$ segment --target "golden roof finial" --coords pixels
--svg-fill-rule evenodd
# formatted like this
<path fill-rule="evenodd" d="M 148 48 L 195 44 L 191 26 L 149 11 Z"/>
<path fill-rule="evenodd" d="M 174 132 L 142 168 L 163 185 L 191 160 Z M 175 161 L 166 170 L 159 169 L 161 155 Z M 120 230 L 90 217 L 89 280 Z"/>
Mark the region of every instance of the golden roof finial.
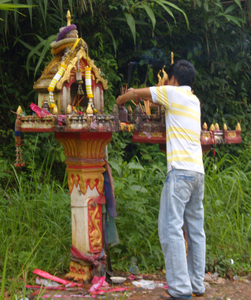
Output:
<path fill-rule="evenodd" d="M 208 127 L 206 122 L 204 122 L 202 128 L 204 131 L 207 131 Z"/>
<path fill-rule="evenodd" d="M 21 106 L 19 106 L 16 112 L 16 113 L 20 115 L 21 114 L 23 113 Z"/>
<path fill-rule="evenodd" d="M 217 122 L 215 125 L 215 130 L 219 130 L 220 128 L 219 129 L 219 124 Z"/>
<path fill-rule="evenodd" d="M 175 53 L 171 52 L 171 66 L 174 62 L 174 54 Z"/>
<path fill-rule="evenodd" d="M 227 126 L 224 122 L 223 129 L 226 130 L 227 130 Z"/>
<path fill-rule="evenodd" d="M 237 122 L 236 131 L 241 131 L 241 127 L 239 122 L 238 124 Z"/>
<path fill-rule="evenodd" d="M 165 64 L 162 69 L 163 77 L 163 86 L 168 79 L 168 76 L 164 69 L 165 68 Z"/>
<path fill-rule="evenodd" d="M 71 15 L 69 10 L 68 9 L 66 17 L 67 21 L 67 26 L 71 25 Z"/>
<path fill-rule="evenodd" d="M 66 112 L 67 114 L 71 114 L 72 112 L 72 108 L 70 104 L 68 104 L 67 107 Z"/>
<path fill-rule="evenodd" d="M 57 115 L 58 113 L 58 109 L 56 104 L 53 108 L 52 113 L 53 115 Z"/>
<path fill-rule="evenodd" d="M 88 106 L 86 110 L 87 114 L 93 114 L 93 110 L 90 103 L 88 103 Z"/>
<path fill-rule="evenodd" d="M 215 127 L 214 124 L 211 124 L 210 128 L 208 129 L 211 131 L 215 131 Z"/>
<path fill-rule="evenodd" d="M 160 74 L 161 70 L 160 69 L 157 75 L 158 79 L 158 84 L 155 86 L 161 86 L 161 79 L 162 79 Z"/>

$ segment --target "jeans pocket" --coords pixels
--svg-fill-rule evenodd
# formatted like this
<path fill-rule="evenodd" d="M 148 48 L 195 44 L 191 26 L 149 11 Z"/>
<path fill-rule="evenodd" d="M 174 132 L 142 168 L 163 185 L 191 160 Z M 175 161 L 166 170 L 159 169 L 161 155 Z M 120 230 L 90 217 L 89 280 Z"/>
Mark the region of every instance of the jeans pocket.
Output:
<path fill-rule="evenodd" d="M 193 191 L 196 184 L 197 178 L 196 176 L 188 175 L 176 175 L 174 176 L 175 184 L 174 186 L 175 190 L 175 194 L 183 200 L 188 201 Z"/>

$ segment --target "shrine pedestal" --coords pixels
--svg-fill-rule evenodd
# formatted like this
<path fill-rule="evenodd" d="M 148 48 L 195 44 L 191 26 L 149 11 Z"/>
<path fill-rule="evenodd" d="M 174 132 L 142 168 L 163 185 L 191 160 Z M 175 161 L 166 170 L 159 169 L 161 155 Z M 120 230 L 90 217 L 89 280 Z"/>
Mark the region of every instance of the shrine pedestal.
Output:
<path fill-rule="evenodd" d="M 63 145 L 66 158 L 67 171 L 68 175 L 68 185 L 71 196 L 72 237 L 70 272 L 66 275 L 67 279 L 89 281 L 92 277 L 92 271 L 95 269 L 100 270 L 102 266 L 101 259 L 105 265 L 105 256 L 103 248 L 102 204 L 106 202 L 103 194 L 104 188 L 104 178 L 102 174 L 105 170 L 104 151 L 105 146 L 110 143 L 112 137 L 112 133 L 98 132 L 86 132 L 60 133 L 56 132 L 54 137 Z"/>

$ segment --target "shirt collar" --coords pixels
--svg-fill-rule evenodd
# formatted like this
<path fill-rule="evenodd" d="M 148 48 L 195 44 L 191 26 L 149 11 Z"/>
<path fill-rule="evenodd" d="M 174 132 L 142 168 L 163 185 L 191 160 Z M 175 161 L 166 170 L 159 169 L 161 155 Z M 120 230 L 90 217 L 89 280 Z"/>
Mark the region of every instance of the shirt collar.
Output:
<path fill-rule="evenodd" d="M 184 86 L 178 86 L 178 88 L 186 89 L 187 90 L 191 91 L 191 87 L 186 85 L 182 85 Z"/>

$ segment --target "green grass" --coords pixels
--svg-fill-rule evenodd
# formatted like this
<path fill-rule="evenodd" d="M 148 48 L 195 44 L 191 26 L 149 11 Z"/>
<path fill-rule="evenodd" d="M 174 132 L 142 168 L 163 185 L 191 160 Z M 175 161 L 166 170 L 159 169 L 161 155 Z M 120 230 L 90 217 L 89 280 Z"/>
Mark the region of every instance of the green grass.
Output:
<path fill-rule="evenodd" d="M 250 271 L 250 267 L 251 249 L 250 245 L 251 239 L 251 189 L 250 182 L 251 176 L 250 161 L 250 157 L 249 153 L 245 152 L 246 160 L 244 164 L 243 157 L 236 158 L 229 156 L 223 157 L 217 164 L 219 170 L 215 171 L 212 164 L 208 167 L 205 183 L 205 198 L 204 202 L 205 212 L 205 227 L 207 238 L 208 270 L 213 271 L 218 271 L 226 273 L 230 267 L 227 263 L 229 259 L 233 259 L 236 263 L 232 267 L 235 271 L 239 270 Z"/>
<path fill-rule="evenodd" d="M 71 218 L 70 197 L 66 184 L 66 176 L 61 176 L 61 181 L 55 178 L 53 171 L 56 157 L 53 153 L 53 147 L 38 161 L 37 155 L 38 141 L 34 138 L 32 151 L 30 157 L 26 156 L 27 167 L 23 170 L 17 170 L 5 161 L 0 166 L 0 225 L 0 268 L 1 298 L 7 290 L 12 299 L 31 292 L 23 289 L 25 282 L 32 283 L 35 277 L 32 272 L 36 267 L 52 274 L 61 274 L 68 271 L 70 258 L 71 232 Z M 128 271 L 130 266 L 132 256 L 137 256 L 140 272 L 154 272 L 165 267 L 164 264 L 157 229 L 159 203 L 166 172 L 165 157 L 157 151 L 156 145 L 139 148 L 142 155 L 141 160 L 135 155 L 131 157 L 129 162 L 123 161 L 123 155 L 126 143 L 122 147 L 119 140 L 115 138 L 116 144 L 109 152 L 110 164 L 113 169 L 113 174 L 118 216 L 116 222 L 121 243 L 109 249 L 113 268 Z M 236 274 L 250 271 L 251 249 L 250 245 L 251 237 L 251 183 L 251 156 L 249 146 L 245 151 L 241 152 L 238 158 L 228 155 L 221 157 L 217 156 L 217 170 L 215 170 L 213 159 L 209 156 L 204 158 L 206 171 L 205 182 L 205 229 L 207 237 L 207 271 L 216 271 L 225 276 L 231 272 Z M 232 266 L 228 259 L 233 259 L 236 263 Z"/>
<path fill-rule="evenodd" d="M 66 188 L 66 176 L 61 184 L 55 181 L 52 172 L 52 168 L 55 158 L 52 151 L 49 149 L 40 164 L 35 159 L 37 148 L 37 138 L 34 142 L 35 146 L 29 157 L 25 157 L 27 166 L 24 170 L 16 169 L 11 165 L 2 164 L 2 169 L 0 169 L 2 181 L 6 184 L 0 184 L 0 223 L 1 221 L 0 234 L 1 239 L 0 250 L 0 279 L 2 283 L 1 296 L 3 293 L 3 287 L 8 290 L 9 294 L 14 297 L 17 289 L 23 289 L 24 282 L 36 278 L 31 272 L 36 268 L 42 269 L 53 273 L 62 273 L 69 268 L 71 237 L 71 221 L 70 198 L 69 192 Z M 23 290 L 23 294 L 28 291 Z"/>

